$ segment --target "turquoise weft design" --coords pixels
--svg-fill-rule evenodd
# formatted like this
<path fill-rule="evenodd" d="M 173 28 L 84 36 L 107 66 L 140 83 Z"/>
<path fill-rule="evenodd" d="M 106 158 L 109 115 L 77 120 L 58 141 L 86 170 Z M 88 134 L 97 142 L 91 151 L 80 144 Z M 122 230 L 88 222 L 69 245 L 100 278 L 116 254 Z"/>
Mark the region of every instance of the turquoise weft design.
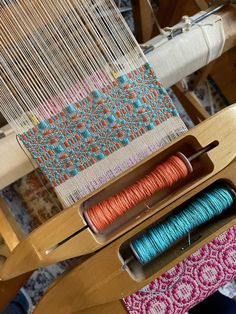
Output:
<path fill-rule="evenodd" d="M 41 121 L 38 126 L 33 128 L 21 135 L 21 139 L 26 147 L 37 161 L 40 167 L 53 186 L 57 186 L 102 159 L 124 146 L 128 145 L 130 142 L 169 118 L 178 114 L 166 91 L 160 84 L 149 64 L 148 63 L 126 75 L 121 76 L 116 80 L 101 90 L 93 91 L 90 96 L 74 104 L 70 104 L 65 110 L 52 117 L 46 121 Z"/>

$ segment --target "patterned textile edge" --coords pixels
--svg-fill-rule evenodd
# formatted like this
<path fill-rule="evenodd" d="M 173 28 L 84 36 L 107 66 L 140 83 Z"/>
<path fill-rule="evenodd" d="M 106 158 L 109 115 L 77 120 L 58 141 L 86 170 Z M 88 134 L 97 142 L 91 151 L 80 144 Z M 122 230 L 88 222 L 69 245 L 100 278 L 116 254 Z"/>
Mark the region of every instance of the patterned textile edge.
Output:
<path fill-rule="evenodd" d="M 207 244 L 183 261 L 139 291 L 123 299 L 124 304 L 130 314 L 151 314 L 155 313 L 162 314 L 180 314 L 184 313 L 197 304 L 206 298 L 228 282 L 232 280 L 236 277 L 236 226 L 233 226 L 214 240 Z"/>
<path fill-rule="evenodd" d="M 121 76 L 101 90 L 95 90 L 87 97 L 81 101 L 67 106 L 64 111 L 53 116 L 46 121 L 42 121 L 35 127 L 22 134 L 20 138 L 38 164 L 44 174 L 50 182 L 52 186 L 56 187 L 60 197 L 65 201 L 65 205 L 69 205 L 128 168 L 127 162 L 131 166 L 154 151 L 152 146 L 159 148 L 169 141 L 187 130 L 165 89 L 161 85 L 150 65 L 146 63 L 145 65 L 127 74 Z M 94 189 L 93 177 L 103 181 L 103 175 L 97 173 L 94 165 L 99 165 L 98 173 L 111 170 L 112 174 L 104 182 L 100 182 Z M 132 144 L 133 154 L 130 145 L 135 142 L 136 146 L 144 144 L 144 146 L 136 148 Z M 90 168 L 91 178 L 83 173 Z M 145 142 L 149 148 L 146 154 L 144 151 Z M 122 149 L 122 153 L 113 158 L 114 153 L 118 153 Z M 77 189 L 77 185 L 81 186 L 81 191 Z M 121 170 L 113 170 L 114 166 Z M 68 182 L 69 187 L 64 184 Z M 145 156 L 137 157 L 141 154 Z M 105 164 L 101 162 L 107 160 Z"/>

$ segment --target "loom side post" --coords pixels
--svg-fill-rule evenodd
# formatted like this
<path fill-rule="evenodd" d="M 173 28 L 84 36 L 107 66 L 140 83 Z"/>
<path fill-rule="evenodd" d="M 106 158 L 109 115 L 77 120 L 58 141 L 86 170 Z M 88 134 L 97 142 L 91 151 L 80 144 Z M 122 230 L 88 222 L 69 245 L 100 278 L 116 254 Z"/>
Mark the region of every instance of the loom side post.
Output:
<path fill-rule="evenodd" d="M 17 245 L 23 240 L 24 236 L 22 232 L 12 216 L 10 215 L 9 209 L 4 201 L 0 197 L 0 222 L 1 220 L 0 229 L 0 269 L 2 268 L 6 260 Z M 17 277 L 16 277 L 11 280 L 6 281 L 2 281 L 0 275 L 0 312 L 5 308 L 16 294 L 18 290 L 22 287 L 30 277 L 31 273 L 27 273 Z"/>

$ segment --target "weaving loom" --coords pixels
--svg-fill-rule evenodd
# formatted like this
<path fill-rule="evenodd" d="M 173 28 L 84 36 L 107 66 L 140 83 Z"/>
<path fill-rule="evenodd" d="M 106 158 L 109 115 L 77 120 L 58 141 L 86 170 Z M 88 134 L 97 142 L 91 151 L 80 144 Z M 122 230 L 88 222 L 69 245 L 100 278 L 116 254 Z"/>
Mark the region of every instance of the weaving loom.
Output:
<path fill-rule="evenodd" d="M 86 298 L 71 305 L 71 313 L 119 299 L 138 289 L 226 229 L 235 224 L 235 160 L 236 154 L 233 144 L 236 135 L 234 106 L 215 116 L 188 132 L 166 91 L 160 83 L 155 73 L 112 0 L 58 1 L 57 5 L 51 1 L 40 1 L 32 2 L 17 1 L 10 5 L 3 1 L 1 29 L 3 33 L 3 44 L 1 48 L 3 64 L 1 111 L 55 190 L 66 209 L 40 227 L 17 245 L 0 270 L 1 278 L 6 280 L 36 268 L 70 258 L 87 254 L 106 246 L 92 257 L 74 269 L 54 290 L 60 294 L 66 281 L 80 280 L 85 291 L 76 286 L 72 294 L 82 295 Z M 205 207 L 202 213 L 204 217 L 194 226 L 181 232 L 149 259 L 142 254 L 140 234 L 144 236 L 155 222 L 166 217 L 166 224 L 173 223 L 171 212 L 175 209 L 190 222 L 192 216 L 186 211 L 180 211 L 179 206 L 189 200 L 189 208 L 198 202 L 198 197 L 206 197 L 205 201 L 212 212 L 205 216 Z M 199 239 L 181 253 L 182 240 L 172 247 L 174 241 L 181 239 L 195 228 Z M 53 294 L 49 293 L 37 309 L 35 313 L 46 313 L 46 309 L 54 304 Z M 207 57 L 206 63 L 220 55 L 223 48 L 222 41 L 214 55 Z M 221 205 L 217 210 L 206 198 L 215 198 Z M 88 279 L 91 269 L 97 269 L 96 286 L 93 277 Z M 62 299 L 57 305 L 61 312 L 65 314 Z M 18 261 L 18 268 L 14 267 L 16 257 Z M 220 219 L 210 220 L 219 215 Z M 166 256 L 158 256 L 165 251 Z M 223 127 L 227 123 L 228 131 Z"/>

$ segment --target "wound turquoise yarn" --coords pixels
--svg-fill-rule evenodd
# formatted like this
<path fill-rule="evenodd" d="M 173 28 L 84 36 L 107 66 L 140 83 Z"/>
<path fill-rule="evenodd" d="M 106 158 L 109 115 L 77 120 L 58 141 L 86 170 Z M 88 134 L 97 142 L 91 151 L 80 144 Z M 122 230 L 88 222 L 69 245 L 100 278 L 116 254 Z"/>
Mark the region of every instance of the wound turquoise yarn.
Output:
<path fill-rule="evenodd" d="M 156 225 L 156 226 L 150 228 L 143 234 L 133 241 L 131 244 L 137 258 L 142 264 L 146 264 L 162 253 L 176 241 L 187 235 L 190 231 L 208 221 L 214 217 L 219 215 L 233 204 L 233 194 L 231 190 L 222 186 L 215 186 L 208 190 L 201 193 L 189 203 L 178 213 L 172 215 Z"/>

